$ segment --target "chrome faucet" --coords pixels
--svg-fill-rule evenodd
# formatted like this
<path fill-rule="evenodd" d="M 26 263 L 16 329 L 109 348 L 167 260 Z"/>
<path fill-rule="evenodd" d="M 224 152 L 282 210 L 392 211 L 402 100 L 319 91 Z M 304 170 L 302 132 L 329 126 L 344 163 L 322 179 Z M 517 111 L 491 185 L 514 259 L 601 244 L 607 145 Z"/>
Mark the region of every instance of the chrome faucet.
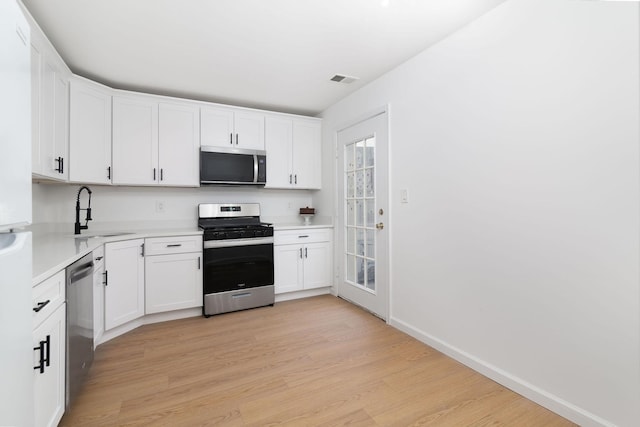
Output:
<path fill-rule="evenodd" d="M 91 215 L 91 197 L 92 191 L 86 186 L 82 186 L 78 191 L 76 204 L 75 211 L 76 216 L 75 221 L 75 234 L 77 235 L 81 234 L 81 230 L 88 229 L 88 221 L 92 220 Z M 80 209 L 80 195 L 83 190 L 87 190 L 89 195 L 88 206 L 86 209 Z M 80 210 L 86 210 L 85 226 L 80 224 Z"/>

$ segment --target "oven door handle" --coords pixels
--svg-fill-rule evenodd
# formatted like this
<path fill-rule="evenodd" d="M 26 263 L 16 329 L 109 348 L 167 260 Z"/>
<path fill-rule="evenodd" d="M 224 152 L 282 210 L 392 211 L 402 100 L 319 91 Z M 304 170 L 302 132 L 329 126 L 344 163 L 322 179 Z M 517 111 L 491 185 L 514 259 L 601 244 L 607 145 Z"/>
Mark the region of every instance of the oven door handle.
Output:
<path fill-rule="evenodd" d="M 248 246 L 268 244 L 273 244 L 275 238 L 271 237 L 266 237 L 262 238 L 239 239 L 223 240 L 212 240 L 204 241 L 203 246 L 204 249 L 219 248 L 231 247 Z"/>

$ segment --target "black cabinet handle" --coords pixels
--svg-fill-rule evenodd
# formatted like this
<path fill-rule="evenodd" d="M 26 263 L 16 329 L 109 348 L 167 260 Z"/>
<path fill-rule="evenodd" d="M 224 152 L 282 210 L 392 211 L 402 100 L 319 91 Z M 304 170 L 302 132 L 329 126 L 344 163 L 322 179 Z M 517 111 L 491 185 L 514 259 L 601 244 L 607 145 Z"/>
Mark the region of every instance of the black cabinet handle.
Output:
<path fill-rule="evenodd" d="M 58 166 L 55 170 L 57 172 L 62 174 L 63 172 L 63 159 L 62 157 L 58 157 L 53 161 L 57 162 Z"/>
<path fill-rule="evenodd" d="M 156 181 L 156 168 L 153 168 L 153 180 Z"/>
<path fill-rule="evenodd" d="M 106 271 L 103 272 L 104 278 L 103 284 L 106 286 L 108 286 L 108 271 L 104 270 Z"/>
<path fill-rule="evenodd" d="M 305 246 L 304 254 L 305 252 L 305 258 L 308 258 L 307 248 Z"/>
<path fill-rule="evenodd" d="M 145 243 L 141 244 L 141 256 L 144 257 L 145 255 L 145 244 L 143 244 Z"/>
<path fill-rule="evenodd" d="M 169 244 L 165 246 L 168 248 L 175 247 L 180 247 L 183 245 L 181 244 Z"/>
<path fill-rule="evenodd" d="M 302 260 L 303 256 L 303 250 L 304 249 L 300 248 L 300 257 Z"/>
<path fill-rule="evenodd" d="M 93 260 L 95 261 L 99 261 L 103 259 L 103 257 L 101 256 L 97 257 Z"/>
<path fill-rule="evenodd" d="M 110 181 L 111 179 L 111 166 L 108 166 L 107 169 L 107 175 L 108 175 L 107 177 Z"/>
<path fill-rule="evenodd" d="M 289 183 L 292 184 L 293 183 L 292 180 L 292 174 L 290 174 L 289 179 Z"/>
<path fill-rule="evenodd" d="M 198 257 L 198 261 L 197 266 L 199 267 L 197 267 L 199 271 L 201 268 L 201 257 Z"/>
<path fill-rule="evenodd" d="M 39 370 L 41 374 L 45 372 L 45 366 L 50 366 L 50 335 L 47 335 L 46 340 L 39 342 L 39 346 L 34 348 L 34 350 L 39 350 L 39 364 L 33 368 L 35 370 Z"/>
<path fill-rule="evenodd" d="M 163 168 L 161 168 L 160 171 L 160 181 L 164 180 L 163 179 Z"/>
<path fill-rule="evenodd" d="M 52 301 L 50 300 L 46 300 L 46 301 L 37 303 L 37 307 L 34 307 L 33 310 L 36 313 L 40 311 L 47 305 Z"/>
<path fill-rule="evenodd" d="M 234 134 L 230 133 L 230 144 L 233 145 L 233 135 Z"/>
<path fill-rule="evenodd" d="M 236 145 L 240 144 L 239 143 L 239 135 L 240 134 L 236 133 Z"/>

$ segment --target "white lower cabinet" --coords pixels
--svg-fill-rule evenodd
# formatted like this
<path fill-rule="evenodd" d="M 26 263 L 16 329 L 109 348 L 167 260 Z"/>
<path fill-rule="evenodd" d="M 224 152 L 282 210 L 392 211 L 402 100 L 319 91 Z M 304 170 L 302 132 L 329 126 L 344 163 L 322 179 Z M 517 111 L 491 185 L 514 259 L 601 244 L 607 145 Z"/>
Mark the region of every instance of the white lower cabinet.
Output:
<path fill-rule="evenodd" d="M 145 261 L 145 313 L 149 314 L 203 306 L 202 275 L 202 236 L 179 236 L 178 237 L 150 238 L 145 241 L 146 252 Z"/>
<path fill-rule="evenodd" d="M 105 296 L 104 311 L 105 331 L 144 316 L 144 272 L 144 239 L 135 239 L 105 244 Z"/>
<path fill-rule="evenodd" d="M 36 427 L 56 427 L 64 414 L 65 406 L 66 323 L 65 286 L 65 272 L 61 271 L 33 288 L 33 297 L 34 325 L 33 336 L 34 414 Z"/>
<path fill-rule="evenodd" d="M 311 230 L 305 229 L 280 231 L 276 230 L 274 234 L 274 278 L 276 294 L 332 286 L 332 270 L 332 230 L 328 228 Z"/>

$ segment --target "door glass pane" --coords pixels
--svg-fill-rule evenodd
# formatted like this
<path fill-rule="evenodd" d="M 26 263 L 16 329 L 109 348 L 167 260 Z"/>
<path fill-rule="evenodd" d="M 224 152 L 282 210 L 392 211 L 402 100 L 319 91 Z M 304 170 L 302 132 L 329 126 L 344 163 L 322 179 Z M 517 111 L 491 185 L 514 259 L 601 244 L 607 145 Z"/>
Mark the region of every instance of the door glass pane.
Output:
<path fill-rule="evenodd" d="M 364 268 L 365 266 L 364 259 L 357 256 L 356 261 L 357 283 L 357 284 L 362 285 L 364 285 L 365 281 L 365 272 Z"/>
<path fill-rule="evenodd" d="M 364 188 L 365 184 L 364 179 L 364 171 L 359 169 L 356 173 L 355 178 L 355 193 L 356 197 L 363 197 L 364 193 Z"/>
<path fill-rule="evenodd" d="M 366 278 L 366 286 L 368 289 L 375 290 L 375 261 L 371 260 L 367 260 L 366 262 L 367 268 L 366 273 L 367 271 Z"/>
<path fill-rule="evenodd" d="M 375 162 L 375 137 L 372 137 L 365 140 L 365 165 L 366 167 L 370 167 L 374 166 Z"/>
<path fill-rule="evenodd" d="M 365 199 L 366 223 L 366 228 L 370 228 L 374 227 L 375 217 L 375 200 L 371 199 L 367 199 L 366 201 Z"/>
<path fill-rule="evenodd" d="M 365 193 L 366 197 L 373 197 L 375 188 L 374 189 L 375 182 L 374 169 L 372 168 L 367 168 L 369 169 L 365 169 Z"/>
<path fill-rule="evenodd" d="M 347 197 L 349 198 L 353 198 L 355 194 L 355 175 L 353 172 L 349 172 L 348 174 L 347 172 L 347 181 L 346 185 L 347 191 Z"/>
<path fill-rule="evenodd" d="M 356 236 L 357 236 L 356 245 L 357 252 L 356 253 L 357 255 L 364 256 L 365 252 L 365 236 L 364 229 L 357 229 Z"/>
<path fill-rule="evenodd" d="M 366 257 L 371 258 L 375 258 L 375 231 L 373 230 L 366 230 L 366 249 L 365 253 Z"/>
<path fill-rule="evenodd" d="M 356 159 L 355 163 L 355 167 L 358 169 L 362 168 L 364 164 L 364 152 L 365 142 L 363 141 L 359 141 L 355 143 L 356 147 L 355 148 L 356 152 L 355 159 Z"/>
<path fill-rule="evenodd" d="M 351 171 L 355 169 L 354 154 L 354 147 L 353 145 L 349 145 L 345 147 L 345 170 L 347 171 Z"/>
<path fill-rule="evenodd" d="M 347 228 L 347 251 L 350 255 L 351 254 L 355 253 L 355 228 L 351 227 Z"/>
<path fill-rule="evenodd" d="M 364 200 L 356 200 L 356 225 L 359 226 L 364 226 Z"/>
<path fill-rule="evenodd" d="M 350 255 L 349 254 L 346 258 L 347 269 L 347 281 L 352 282 L 350 283 L 355 283 L 355 257 Z"/>
<path fill-rule="evenodd" d="M 354 204 L 355 204 L 353 200 L 347 200 L 346 205 L 346 213 L 345 211 L 346 218 L 346 222 L 347 226 L 351 226 L 355 225 L 355 209 Z"/>

